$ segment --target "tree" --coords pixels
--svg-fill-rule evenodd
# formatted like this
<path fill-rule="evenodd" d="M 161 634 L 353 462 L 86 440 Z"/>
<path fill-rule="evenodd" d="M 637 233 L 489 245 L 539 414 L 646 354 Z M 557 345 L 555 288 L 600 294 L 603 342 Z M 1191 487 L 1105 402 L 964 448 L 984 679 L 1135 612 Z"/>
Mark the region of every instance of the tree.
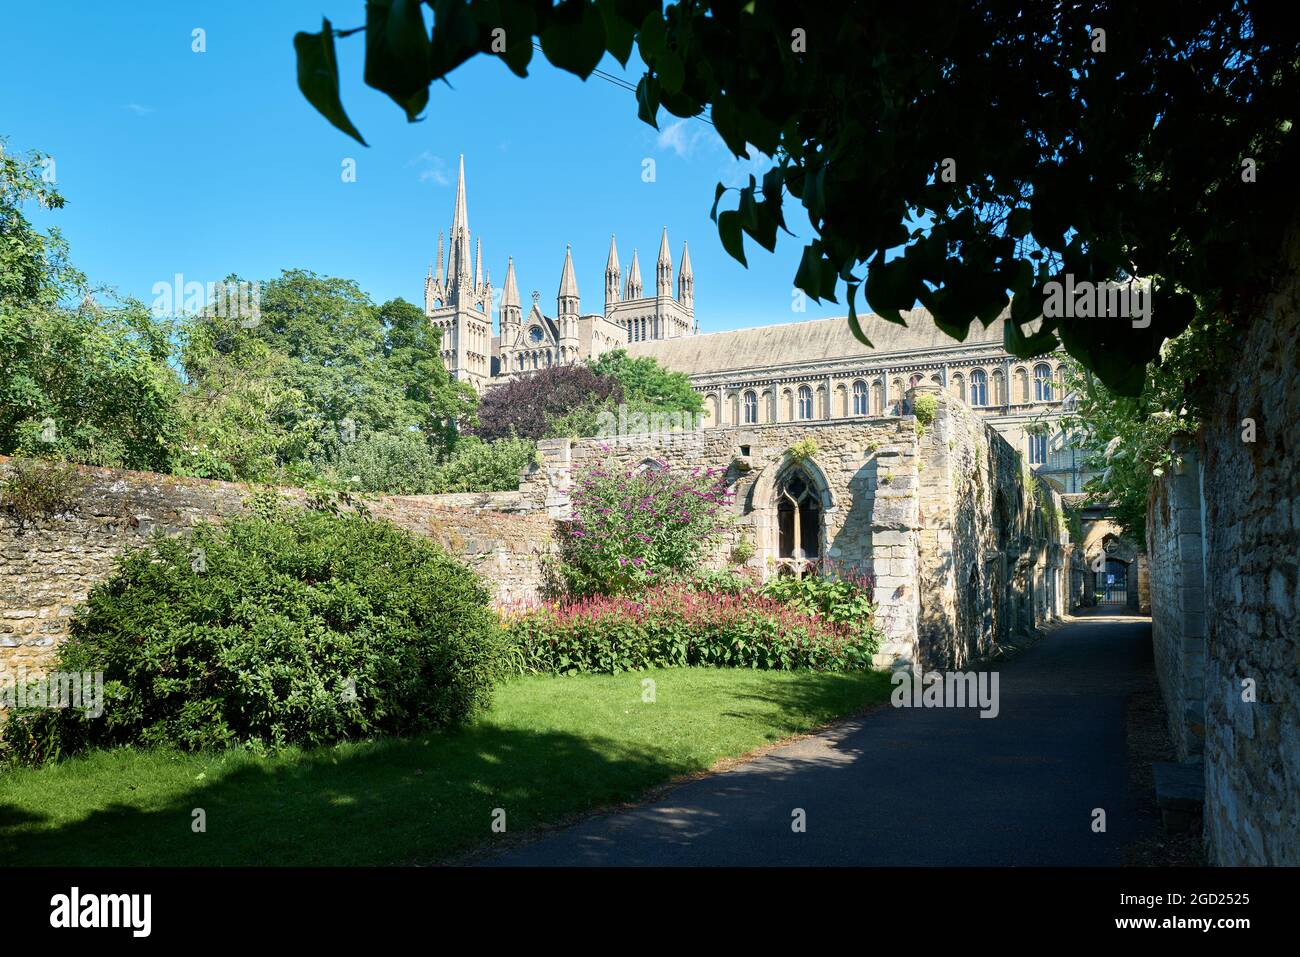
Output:
<path fill-rule="evenodd" d="M 416 307 L 398 298 L 377 308 L 355 282 L 292 269 L 260 285 L 259 308 L 255 323 L 210 310 L 186 320 L 181 362 L 187 379 L 183 400 L 188 446 L 178 460 L 204 477 L 267 481 L 274 475 L 301 482 L 348 469 L 341 458 L 344 445 L 380 436 L 384 454 L 416 437 L 434 457 L 448 452 L 457 423 L 473 424 L 476 398 L 469 386 L 451 381 L 439 354 L 439 334 Z"/>
<path fill-rule="evenodd" d="M 596 410 L 608 401 L 615 404 L 623 400 L 623 387 L 616 378 L 599 375 L 586 365 L 554 366 L 519 376 L 489 391 L 480 401 L 476 435 L 486 441 L 508 438 L 539 439 L 548 437 L 551 419 L 583 410 Z"/>
<path fill-rule="evenodd" d="M 519 76 L 527 76 L 535 36 L 550 63 L 586 79 L 607 52 L 626 66 L 635 45 L 647 68 L 636 89 L 638 116 L 654 127 L 661 108 L 678 117 L 707 116 L 730 151 L 742 157 L 753 147 L 772 158 L 772 169 L 737 192 L 735 208 L 720 208 L 726 189 L 719 183 L 712 212 L 725 249 L 744 264 L 744 238 L 774 250 L 787 194 L 803 204 L 816 235 L 806 246 L 794 283 L 813 298 L 835 300 L 842 285 L 854 334 L 869 341 L 856 316 L 856 293 L 889 322 L 919 301 L 948 335 L 963 340 L 974 320 L 987 324 L 1011 306 L 1005 345 L 1017 357 L 1043 354 L 1060 344 L 1108 386 L 1130 396 L 1141 392 L 1144 366 L 1191 321 L 1196 297 L 1209 309 L 1230 311 L 1266 279 L 1296 205 L 1290 175 L 1299 151 L 1292 118 L 1300 90 L 1300 24 L 1285 10 L 1257 0 L 1173 0 L 1139 5 L 1111 1 L 1025 4 L 1016 0 L 945 0 L 927 5 L 872 2 L 813 4 L 783 0 L 704 0 L 663 5 L 655 0 L 428 0 L 435 22 L 428 30 L 419 2 L 380 0 L 365 4 L 365 82 L 393 99 L 413 123 L 427 106 L 430 86 L 476 55 L 496 56 Z M 1057 281 L 1124 282 L 1137 277 L 1151 280 L 1155 295 L 1149 324 L 1049 313 L 1044 307 Z M 363 29 L 336 31 L 327 19 L 319 32 L 295 35 L 299 86 L 308 101 L 338 128 L 364 143 L 341 102 L 334 39 Z"/>
<path fill-rule="evenodd" d="M 684 373 L 669 371 L 651 356 L 630 358 L 625 350 L 619 349 L 604 354 L 589 364 L 597 375 L 613 377 L 621 383 L 624 397 L 627 402 L 643 403 L 659 411 L 672 412 L 699 413 L 703 411 L 703 400 L 690 384 L 689 378 Z"/>
<path fill-rule="evenodd" d="M 1196 318 L 1186 331 L 1163 345 L 1159 362 L 1149 365 L 1142 393 L 1135 397 L 1114 395 L 1076 362 L 1063 365 L 1065 387 L 1075 405 L 1061 425 L 1087 453 L 1084 467 L 1094 473 L 1085 490 L 1110 503 L 1117 522 L 1136 543 L 1146 542 L 1146 515 L 1152 480 L 1178 464 L 1169 444 L 1173 435 L 1194 433 L 1207 414 L 1207 407 L 1224 373 L 1220 358 L 1229 348 L 1234 330 L 1222 317 L 1207 319 Z"/>
<path fill-rule="evenodd" d="M 55 228 L 42 235 L 24 216 L 23 205 L 33 201 L 45 209 L 60 209 L 65 201 L 44 176 L 49 158 L 36 152 L 23 157 L 7 154 L 0 139 L 0 453 L 60 457 L 87 464 L 166 471 L 175 427 L 173 404 L 178 382 L 169 365 L 168 327 L 153 321 L 144 306 L 133 299 L 97 301 L 84 276 L 69 263 L 67 245 Z"/>

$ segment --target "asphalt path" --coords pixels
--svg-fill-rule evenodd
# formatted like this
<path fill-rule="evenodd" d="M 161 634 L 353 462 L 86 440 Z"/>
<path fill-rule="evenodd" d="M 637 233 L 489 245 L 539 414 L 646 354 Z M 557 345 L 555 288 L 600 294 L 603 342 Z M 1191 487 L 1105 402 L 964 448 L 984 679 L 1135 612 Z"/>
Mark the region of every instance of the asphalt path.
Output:
<path fill-rule="evenodd" d="M 1125 734 L 1125 703 L 1151 667 L 1150 619 L 1096 614 L 1066 622 L 1012 660 L 981 668 L 998 671 L 999 712 L 996 718 L 980 718 L 978 709 L 883 707 L 719 773 L 685 783 L 644 806 L 593 817 L 482 861 L 492 865 L 627 866 L 1097 866 L 1122 864 L 1122 845 L 1147 833 L 1128 782 Z M 1096 830 L 1097 809 L 1105 812 L 1105 831 Z"/>

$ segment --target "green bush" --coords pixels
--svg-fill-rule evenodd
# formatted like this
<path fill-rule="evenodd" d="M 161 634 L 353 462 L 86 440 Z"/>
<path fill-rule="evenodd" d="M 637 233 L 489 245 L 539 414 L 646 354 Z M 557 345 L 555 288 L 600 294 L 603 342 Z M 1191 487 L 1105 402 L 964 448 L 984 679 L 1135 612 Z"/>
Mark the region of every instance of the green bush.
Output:
<path fill-rule="evenodd" d="M 485 588 L 475 575 L 432 545 L 393 526 L 354 515 L 285 511 L 235 519 L 221 527 L 199 525 L 188 539 L 159 537 L 119 558 L 112 577 L 95 588 L 73 622 L 71 637 L 59 648 L 57 671 L 104 673 L 104 714 L 96 720 L 71 710 L 13 711 L 3 731 L 6 744 L 20 759 L 41 760 L 88 746 L 121 744 L 174 745 L 188 750 L 253 743 L 314 745 L 380 733 L 402 734 L 461 723 L 489 702 L 492 686 L 503 670 L 502 635 Z"/>
<path fill-rule="evenodd" d="M 536 444 L 531 440 L 511 438 L 485 442 L 476 437 L 466 436 L 457 440 L 455 450 L 450 459 L 433 470 L 427 491 L 433 493 L 509 491 L 518 489 L 522 470 L 537 458 Z"/>
<path fill-rule="evenodd" d="M 341 443 L 331 469 L 333 482 L 339 487 L 353 491 L 395 494 L 423 494 L 430 490 L 437 467 L 437 458 L 423 433 L 408 431 L 395 433 L 385 432 L 370 433 L 354 442 Z"/>
<path fill-rule="evenodd" d="M 708 593 L 679 583 L 646 589 L 638 595 L 599 596 L 528 611 L 509 620 L 506 627 L 517 660 L 524 671 L 565 674 L 591 672 L 609 673 L 653 667 L 697 665 L 770 669 L 869 670 L 875 645 L 868 637 L 843 625 L 749 591 Z"/>
<path fill-rule="evenodd" d="M 808 614 L 815 615 L 842 626 L 874 644 L 879 640 L 874 618 L 876 609 L 873 597 L 873 582 L 871 578 L 843 568 L 828 569 L 829 575 L 807 575 L 802 578 L 784 577 L 773 578 L 762 586 L 759 593 Z"/>

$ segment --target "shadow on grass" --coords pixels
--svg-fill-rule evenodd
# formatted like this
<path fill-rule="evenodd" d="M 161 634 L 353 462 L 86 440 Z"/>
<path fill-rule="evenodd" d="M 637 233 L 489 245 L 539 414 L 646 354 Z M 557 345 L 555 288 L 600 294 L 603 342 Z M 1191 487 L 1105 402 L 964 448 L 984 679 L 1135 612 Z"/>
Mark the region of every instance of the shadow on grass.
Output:
<path fill-rule="evenodd" d="M 689 752 L 611 736 L 530 729 L 484 719 L 460 731 L 261 756 L 243 752 L 191 755 L 130 750 L 93 753 L 53 768 L 17 772 L 9 782 L 0 771 L 0 860 L 19 865 L 358 865 L 435 863 L 579 813 L 631 800 L 678 776 L 706 769 Z M 713 713 L 767 726 L 769 740 L 803 731 L 887 696 L 887 676 L 878 676 L 884 693 L 862 694 L 863 676 L 807 674 L 774 685 L 769 693 L 736 688 L 730 700 L 754 706 Z M 495 809 L 504 810 L 507 836 L 492 832 Z M 206 832 L 193 832 L 194 810 L 206 815 Z"/>
<path fill-rule="evenodd" d="M 612 740 L 478 726 L 458 734 L 373 742 L 265 758 L 238 753 L 185 759 L 181 765 L 190 779 L 206 772 L 206 780 L 150 798 L 148 754 L 138 753 L 128 776 L 117 770 L 113 801 L 75 822 L 51 828 L 43 826 L 51 817 L 41 811 L 0 801 L 0 859 L 16 865 L 342 865 L 434 862 L 455 852 L 492 841 L 493 809 L 504 808 L 508 832 L 518 832 L 592 807 L 630 799 L 655 784 L 689 770 L 658 750 L 639 747 L 634 752 Z M 59 786 L 76 788 L 76 774 L 104 776 L 111 755 L 92 756 L 93 766 L 72 762 L 61 770 L 73 774 Z M 191 830 L 196 807 L 206 813 L 206 833 Z M 176 756 L 159 756 L 175 775 Z M 133 801 L 130 786 L 146 796 Z"/>

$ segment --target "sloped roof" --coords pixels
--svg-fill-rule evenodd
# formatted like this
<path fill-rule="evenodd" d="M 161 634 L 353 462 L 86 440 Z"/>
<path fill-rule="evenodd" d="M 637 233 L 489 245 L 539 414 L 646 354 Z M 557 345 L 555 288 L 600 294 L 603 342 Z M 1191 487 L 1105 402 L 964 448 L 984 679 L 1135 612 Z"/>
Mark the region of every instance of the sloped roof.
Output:
<path fill-rule="evenodd" d="M 858 358 L 877 361 L 893 355 L 942 350 L 960 350 L 976 345 L 1001 345 L 1003 341 L 1003 318 L 997 319 L 986 328 L 975 321 L 964 342 L 958 342 L 937 327 L 926 309 L 914 309 L 903 313 L 907 326 L 891 323 L 873 314 L 859 315 L 860 325 L 875 348 L 869 348 L 853 336 L 846 317 L 813 320 L 669 339 L 630 343 L 627 350 L 631 356 L 651 356 L 669 369 L 692 375 L 703 375 L 756 368 Z"/>

